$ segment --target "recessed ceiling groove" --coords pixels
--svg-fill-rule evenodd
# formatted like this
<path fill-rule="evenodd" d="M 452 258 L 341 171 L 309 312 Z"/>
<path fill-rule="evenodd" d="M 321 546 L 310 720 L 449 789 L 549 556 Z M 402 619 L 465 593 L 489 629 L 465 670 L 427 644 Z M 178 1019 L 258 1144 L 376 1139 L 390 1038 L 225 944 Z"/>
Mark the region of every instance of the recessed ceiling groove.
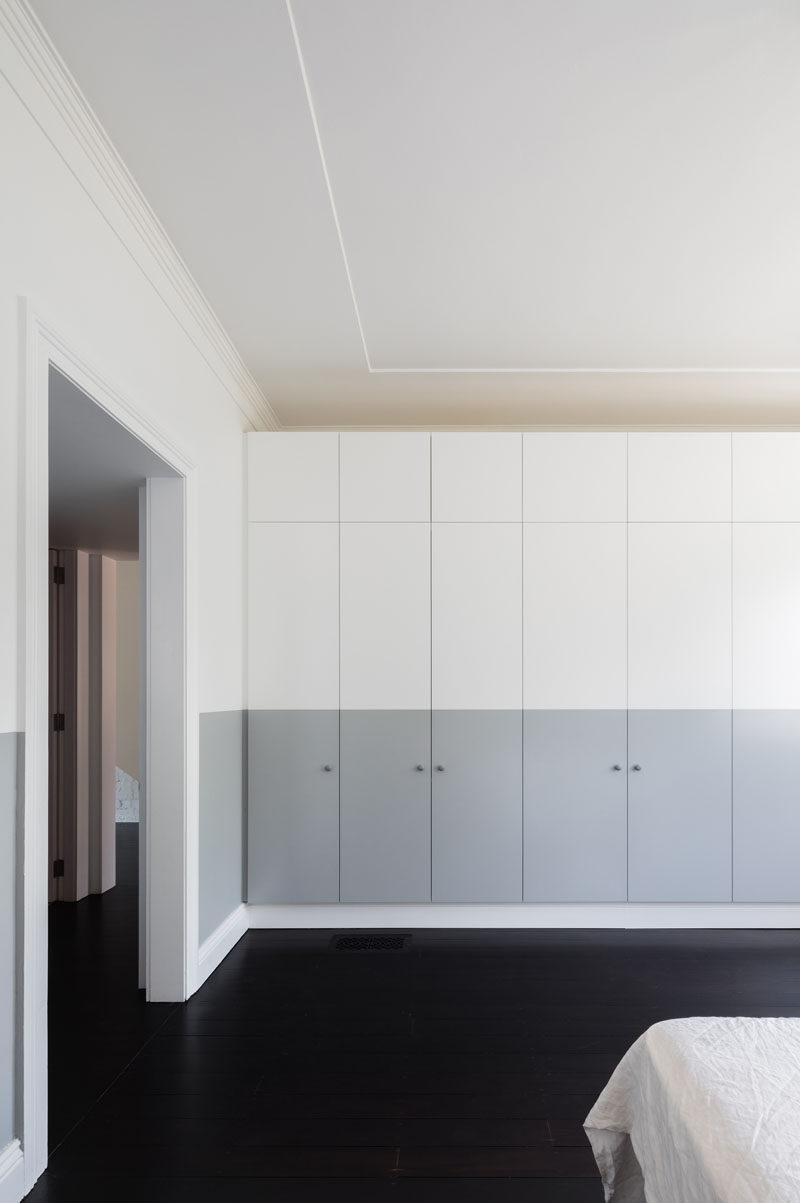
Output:
<path fill-rule="evenodd" d="M 337 236 L 362 345 L 366 364 L 369 372 L 373 370 L 371 364 L 363 327 L 335 201 L 308 77 L 292 6 L 292 0 L 286 0 L 286 6 L 304 88 L 314 132 L 322 170 Z"/>
<path fill-rule="evenodd" d="M 630 376 L 664 376 L 675 377 L 690 376 L 713 377 L 721 375 L 739 376 L 756 375 L 763 377 L 800 374 L 800 366 L 776 367 L 681 366 L 677 367 L 642 366 L 638 367 L 620 366 L 518 366 L 511 364 L 500 366 L 473 366 L 453 364 L 442 364 L 435 366 L 376 366 L 371 358 L 342 229 L 308 73 L 293 9 L 293 0 L 285 0 L 286 6 L 334 224 L 363 350 L 365 362 L 369 376 L 417 375 L 422 376 L 472 375 L 479 376 L 570 376 L 577 377 L 625 375 Z"/>
<path fill-rule="evenodd" d="M 125 163 L 218 317 L 218 324 L 288 428 L 555 429 L 585 423 L 602 428 L 794 426 L 800 409 L 800 358 L 797 343 L 800 169 L 792 151 L 800 130 L 800 28 L 782 0 L 704 0 L 703 6 L 632 6 L 629 0 L 572 0 L 566 7 L 543 0 L 404 0 L 400 5 L 364 0 L 286 0 L 226 9 L 224 40 L 215 6 L 184 1 L 0 0 L 0 26 L 8 26 L 10 76 L 79 183 L 111 219 L 113 228 L 254 424 L 274 424 L 216 339 L 207 337 L 208 320 L 120 183 Z M 123 158 L 107 155 L 111 142 L 86 130 L 71 89 L 50 77 L 50 37 Z M 34 36 L 31 8 L 48 32 Z"/>

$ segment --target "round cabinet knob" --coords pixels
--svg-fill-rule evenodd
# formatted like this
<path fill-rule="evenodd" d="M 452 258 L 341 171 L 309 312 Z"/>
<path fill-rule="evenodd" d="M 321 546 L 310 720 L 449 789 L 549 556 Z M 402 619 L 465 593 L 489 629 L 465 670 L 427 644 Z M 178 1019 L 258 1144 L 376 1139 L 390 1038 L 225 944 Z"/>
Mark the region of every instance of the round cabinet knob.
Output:
<path fill-rule="evenodd" d="M 326 764 L 323 766 L 323 770 L 327 773 L 332 772 L 334 766 L 330 764 Z"/>
<path fill-rule="evenodd" d="M 445 766 L 440 764 L 435 766 L 437 772 L 444 772 L 445 770 Z"/>
<path fill-rule="evenodd" d="M 415 765 L 415 771 L 419 772 L 423 772 L 424 770 L 424 765 L 420 764 L 416 764 L 418 765 Z"/>
<path fill-rule="evenodd" d="M 622 770 L 622 766 L 619 764 L 614 764 L 611 769 L 615 772 L 619 772 Z"/>
<path fill-rule="evenodd" d="M 633 764 L 632 767 L 632 771 L 637 772 L 641 771 L 641 767 L 643 767 L 639 764 Z"/>

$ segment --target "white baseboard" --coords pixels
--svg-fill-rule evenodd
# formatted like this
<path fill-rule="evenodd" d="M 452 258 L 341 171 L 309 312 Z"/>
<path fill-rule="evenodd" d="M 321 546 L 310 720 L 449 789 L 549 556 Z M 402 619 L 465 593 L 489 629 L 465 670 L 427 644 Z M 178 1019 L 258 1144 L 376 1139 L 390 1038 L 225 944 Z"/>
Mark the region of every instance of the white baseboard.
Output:
<path fill-rule="evenodd" d="M 240 904 L 201 945 L 199 951 L 198 976 L 198 988 L 205 982 L 247 931 L 249 924 L 246 904 Z"/>
<path fill-rule="evenodd" d="M 0 1203 L 20 1203 L 26 1193 L 25 1184 L 24 1159 L 19 1140 L 13 1140 L 0 1154 Z"/>
<path fill-rule="evenodd" d="M 252 929 L 353 928 L 514 928 L 527 929 L 548 928 L 677 929 L 728 928 L 800 928 L 800 904 L 630 904 L 405 904 L 247 905 L 247 926 Z"/>

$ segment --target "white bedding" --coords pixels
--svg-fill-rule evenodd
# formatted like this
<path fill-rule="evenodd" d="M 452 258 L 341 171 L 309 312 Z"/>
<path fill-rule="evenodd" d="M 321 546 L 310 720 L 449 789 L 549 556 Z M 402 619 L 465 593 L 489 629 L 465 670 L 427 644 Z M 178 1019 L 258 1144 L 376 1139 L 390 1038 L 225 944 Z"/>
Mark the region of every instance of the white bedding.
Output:
<path fill-rule="evenodd" d="M 657 1023 L 638 1039 L 625 1055 L 584 1123 L 603 1179 L 606 1199 L 619 1203 L 800 1203 L 800 1019 L 692 1018 Z"/>

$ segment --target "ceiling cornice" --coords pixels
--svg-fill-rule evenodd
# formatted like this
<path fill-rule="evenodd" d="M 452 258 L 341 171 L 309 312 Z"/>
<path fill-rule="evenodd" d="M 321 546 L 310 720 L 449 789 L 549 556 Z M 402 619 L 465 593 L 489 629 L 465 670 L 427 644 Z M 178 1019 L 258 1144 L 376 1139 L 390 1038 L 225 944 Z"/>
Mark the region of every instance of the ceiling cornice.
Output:
<path fill-rule="evenodd" d="M 121 223 L 97 190 L 95 182 L 82 170 L 80 158 L 54 141 L 53 134 L 25 100 L 13 78 L 5 77 L 151 284 L 248 422 L 256 429 L 279 430 L 281 423 L 220 321 L 122 159 L 47 34 L 26 0 L 0 0 L 0 25 L 75 144 L 88 161 L 124 219 Z M 130 233 L 148 253 L 143 258 Z"/>

